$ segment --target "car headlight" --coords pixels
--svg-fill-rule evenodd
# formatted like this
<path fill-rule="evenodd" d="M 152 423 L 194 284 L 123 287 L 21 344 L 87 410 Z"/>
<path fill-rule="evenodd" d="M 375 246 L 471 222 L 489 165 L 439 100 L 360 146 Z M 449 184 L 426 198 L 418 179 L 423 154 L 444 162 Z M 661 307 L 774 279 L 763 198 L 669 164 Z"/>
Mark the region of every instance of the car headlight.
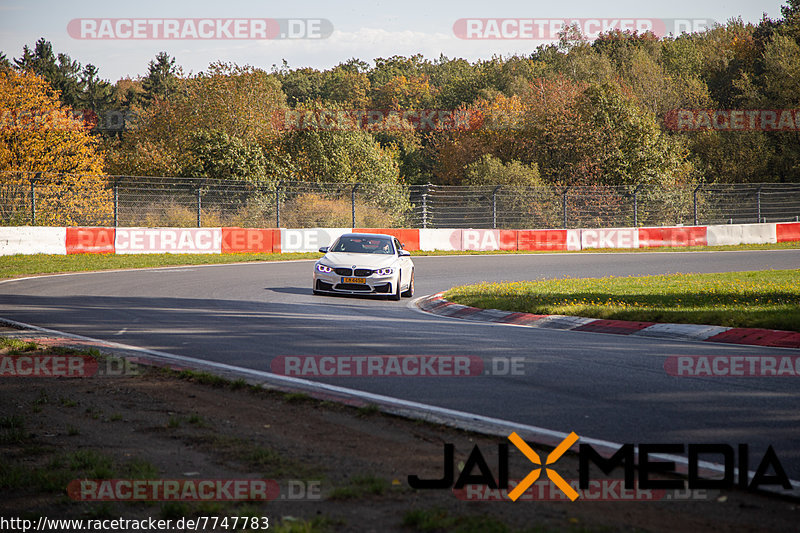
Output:
<path fill-rule="evenodd" d="M 320 263 L 316 263 L 316 269 L 318 272 L 325 273 L 329 273 L 333 272 L 333 268 L 332 268 Z"/>
<path fill-rule="evenodd" d="M 393 268 L 389 267 L 385 268 L 383 268 L 375 270 L 375 274 L 378 276 L 382 276 L 391 275 L 393 272 Z"/>

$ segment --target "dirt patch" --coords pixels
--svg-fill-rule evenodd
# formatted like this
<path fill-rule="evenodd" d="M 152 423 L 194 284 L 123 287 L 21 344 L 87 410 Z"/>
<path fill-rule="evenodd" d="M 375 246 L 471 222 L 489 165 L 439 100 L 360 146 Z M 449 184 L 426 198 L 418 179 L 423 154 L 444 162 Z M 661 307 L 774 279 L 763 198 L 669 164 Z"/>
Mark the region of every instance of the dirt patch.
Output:
<path fill-rule="evenodd" d="M 264 391 L 239 382 L 225 383 L 154 369 L 142 369 L 141 375 L 82 378 L 0 378 L 0 513 L 3 517 L 98 518 L 176 518 L 204 516 L 266 516 L 272 529 L 291 531 L 757 531 L 796 531 L 800 516 L 796 502 L 736 491 L 709 494 L 701 501 L 496 501 L 470 502 L 459 499 L 451 490 L 414 490 L 406 480 L 411 473 L 424 478 L 441 478 L 444 443 L 454 443 L 456 462 L 463 463 L 476 443 L 486 456 L 489 467 L 496 472 L 497 439 L 381 414 L 370 408 L 354 408 L 311 399 L 303 395 Z M 272 501 L 224 502 L 91 502 L 70 499 L 65 489 L 71 480 L 80 479 L 272 479 L 280 485 L 280 497 Z M 511 453 L 509 472 L 525 475 L 533 466 L 520 454 Z M 577 458 L 567 455 L 558 462 L 560 472 L 577 472 Z"/>

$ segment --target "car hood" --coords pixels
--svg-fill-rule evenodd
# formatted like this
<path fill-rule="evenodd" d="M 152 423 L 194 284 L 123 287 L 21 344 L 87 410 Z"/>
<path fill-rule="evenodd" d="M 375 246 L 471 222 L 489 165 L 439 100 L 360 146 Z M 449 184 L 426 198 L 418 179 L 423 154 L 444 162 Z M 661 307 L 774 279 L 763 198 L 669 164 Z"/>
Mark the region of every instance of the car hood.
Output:
<path fill-rule="evenodd" d="M 327 265 L 334 267 L 350 267 L 354 266 L 374 269 L 391 266 L 397 259 L 397 255 L 355 253 L 337 252 L 328 252 L 320 261 Z"/>

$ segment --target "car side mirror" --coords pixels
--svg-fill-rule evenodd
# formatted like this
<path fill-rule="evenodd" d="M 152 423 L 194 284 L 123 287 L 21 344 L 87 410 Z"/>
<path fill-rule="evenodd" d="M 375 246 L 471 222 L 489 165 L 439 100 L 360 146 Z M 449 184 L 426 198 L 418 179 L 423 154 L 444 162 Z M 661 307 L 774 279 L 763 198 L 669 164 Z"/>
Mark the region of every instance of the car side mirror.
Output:
<path fill-rule="evenodd" d="M 411 256 L 411 253 L 405 250 L 400 250 L 398 255 L 401 257 L 406 257 Z"/>
<path fill-rule="evenodd" d="M 329 249 L 330 248 L 326 246 L 324 247 L 320 247 L 319 250 L 320 253 L 327 253 Z"/>

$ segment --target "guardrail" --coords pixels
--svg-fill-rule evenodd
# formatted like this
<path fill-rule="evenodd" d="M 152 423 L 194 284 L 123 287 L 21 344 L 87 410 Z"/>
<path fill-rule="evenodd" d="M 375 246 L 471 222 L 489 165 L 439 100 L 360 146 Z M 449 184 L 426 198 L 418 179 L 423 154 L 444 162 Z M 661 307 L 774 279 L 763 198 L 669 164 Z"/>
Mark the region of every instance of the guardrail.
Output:
<path fill-rule="evenodd" d="M 268 228 L 260 229 L 233 227 L 199 228 L 24 227 L 0 227 L 0 255 L 102 253 L 128 254 L 139 253 L 265 253 L 316 252 L 320 246 L 328 246 L 343 233 L 352 232 L 386 233 L 398 237 L 408 250 L 441 251 L 573 251 L 597 248 L 640 248 L 733 245 L 800 241 L 800 223 L 763 223 L 759 224 L 730 224 L 724 225 L 627 228 L 540 229 L 518 230 L 464 229 L 330 228 Z"/>

